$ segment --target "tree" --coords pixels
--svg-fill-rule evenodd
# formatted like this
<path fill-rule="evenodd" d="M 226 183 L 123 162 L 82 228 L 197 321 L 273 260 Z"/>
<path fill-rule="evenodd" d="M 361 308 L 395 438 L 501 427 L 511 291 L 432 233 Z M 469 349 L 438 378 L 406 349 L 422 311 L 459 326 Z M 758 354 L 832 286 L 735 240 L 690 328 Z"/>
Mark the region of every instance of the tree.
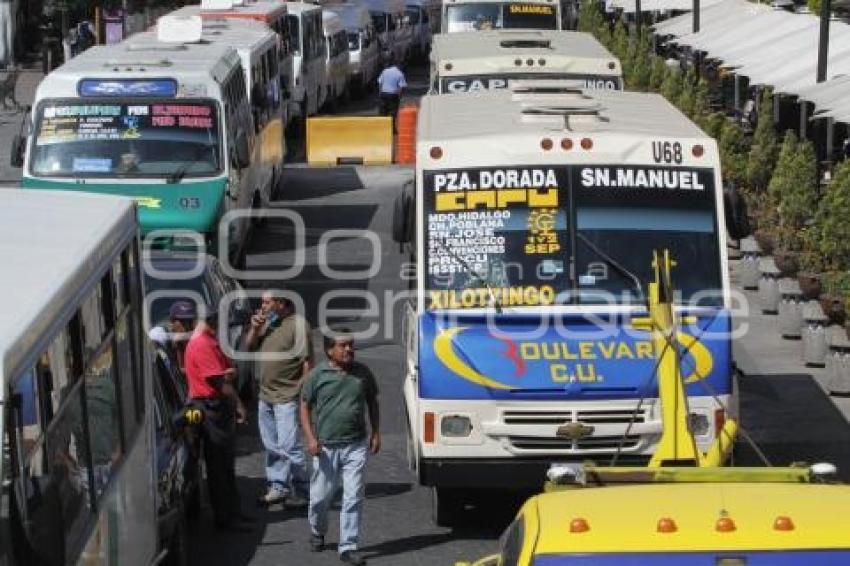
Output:
<path fill-rule="evenodd" d="M 682 112 L 689 116 L 693 116 L 693 109 L 695 100 L 694 95 L 694 87 L 696 80 L 694 71 L 690 69 L 682 75 L 680 94 L 674 102 Z"/>
<path fill-rule="evenodd" d="M 630 50 L 630 44 L 629 35 L 624 22 L 622 19 L 618 19 L 614 27 L 611 49 L 616 57 L 622 62 L 626 61 L 628 59 Z"/>
<path fill-rule="evenodd" d="M 679 68 L 673 68 L 667 67 L 664 80 L 661 86 L 661 94 L 669 101 L 674 104 L 677 102 L 682 88 L 682 74 Z"/>
<path fill-rule="evenodd" d="M 667 67 L 663 58 L 659 56 L 653 56 L 650 66 L 649 89 L 654 92 L 661 92 L 662 85 L 666 77 Z"/>
<path fill-rule="evenodd" d="M 593 33 L 596 32 L 600 25 L 604 24 L 604 19 L 600 10 L 598 2 L 594 0 L 583 0 L 580 4 L 578 19 L 578 31 Z"/>
<path fill-rule="evenodd" d="M 819 204 L 814 224 L 815 240 L 817 249 L 826 262 L 834 269 L 850 269 L 850 224 L 847 220 L 850 216 L 850 161 L 846 160 L 836 166 L 831 183 L 826 188 Z"/>
<path fill-rule="evenodd" d="M 650 83 L 652 48 L 649 31 L 643 28 L 639 40 L 635 42 L 635 47 L 632 51 L 633 55 L 630 59 L 630 68 L 626 80 L 628 88 L 634 90 L 647 90 Z"/>
<path fill-rule="evenodd" d="M 747 172 L 748 185 L 755 191 L 762 191 L 767 188 L 776 165 L 778 146 L 777 136 L 773 122 L 773 100 L 771 90 L 766 87 L 762 93 L 759 109 L 757 128 L 754 133 L 752 146 L 748 157 Z"/>
<path fill-rule="evenodd" d="M 746 145 L 743 134 L 739 128 L 731 122 L 725 120 L 720 130 L 719 147 L 724 178 L 738 186 L 744 185 L 746 172 Z"/>
<path fill-rule="evenodd" d="M 722 112 L 715 112 L 706 115 L 700 120 L 701 128 L 710 136 L 719 142 L 722 132 L 723 127 L 727 120 Z"/>
<path fill-rule="evenodd" d="M 771 179 L 768 186 L 768 194 L 777 201 L 780 201 L 782 193 L 788 190 L 788 182 L 792 174 L 791 170 L 797 150 L 798 143 L 796 133 L 792 130 L 788 130 L 786 133 L 782 143 Z"/>
<path fill-rule="evenodd" d="M 709 112 L 709 87 L 707 81 L 701 77 L 696 86 L 694 93 L 694 99 L 692 115 L 693 119 L 698 121 Z"/>

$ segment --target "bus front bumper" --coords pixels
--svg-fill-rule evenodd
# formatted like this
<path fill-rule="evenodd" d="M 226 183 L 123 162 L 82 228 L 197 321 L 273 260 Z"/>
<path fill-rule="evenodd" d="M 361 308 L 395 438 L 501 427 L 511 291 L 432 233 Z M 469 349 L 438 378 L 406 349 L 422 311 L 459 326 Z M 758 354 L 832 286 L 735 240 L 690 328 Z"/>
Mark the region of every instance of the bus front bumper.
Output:
<path fill-rule="evenodd" d="M 420 485 L 456 488 L 473 488 L 491 489 L 495 488 L 528 489 L 541 489 L 546 479 L 546 472 L 552 464 L 570 462 L 570 458 L 522 459 L 511 458 L 475 459 L 426 459 L 419 462 Z M 650 460 L 648 456 L 622 454 L 619 460 L 620 465 L 644 465 Z M 577 462 L 586 462 L 587 458 L 571 460 Z"/>

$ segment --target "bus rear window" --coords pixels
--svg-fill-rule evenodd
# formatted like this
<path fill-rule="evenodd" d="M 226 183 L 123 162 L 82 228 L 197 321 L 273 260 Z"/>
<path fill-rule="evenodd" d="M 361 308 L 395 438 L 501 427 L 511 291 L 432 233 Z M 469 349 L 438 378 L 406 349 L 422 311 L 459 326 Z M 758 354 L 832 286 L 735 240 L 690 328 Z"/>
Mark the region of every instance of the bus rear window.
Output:
<path fill-rule="evenodd" d="M 447 32 L 482 31 L 497 29 L 557 29 L 557 15 L 554 5 L 523 3 L 493 3 L 454 4 L 447 7 Z"/>
<path fill-rule="evenodd" d="M 97 103 L 78 101 L 49 102 L 41 106 L 37 117 L 31 161 L 31 173 L 36 176 L 79 177 L 160 177 L 182 172 L 187 176 L 208 176 L 222 171 L 217 111 L 213 102 L 125 102 L 105 100 Z"/>

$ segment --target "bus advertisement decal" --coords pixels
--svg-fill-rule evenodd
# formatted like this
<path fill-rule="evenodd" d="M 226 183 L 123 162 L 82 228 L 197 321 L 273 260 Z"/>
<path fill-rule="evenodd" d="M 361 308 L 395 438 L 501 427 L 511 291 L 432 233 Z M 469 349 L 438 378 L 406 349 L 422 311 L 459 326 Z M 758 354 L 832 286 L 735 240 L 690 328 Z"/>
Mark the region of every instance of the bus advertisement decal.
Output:
<path fill-rule="evenodd" d="M 505 314 L 486 316 L 465 315 L 450 318 L 429 311 L 420 317 L 420 397 L 453 399 L 512 398 L 524 392 L 556 398 L 582 398 L 592 394 L 594 399 L 632 398 L 636 395 L 656 396 L 656 383 L 651 378 L 657 362 L 649 331 L 633 328 L 627 320 L 612 318 L 610 325 L 602 325 L 591 317 L 574 314 L 540 319 Z M 718 394 L 730 394 L 728 380 L 731 358 L 727 334 L 731 320 L 727 311 L 718 311 L 709 315 L 698 316 L 693 324 L 680 329 L 677 339 L 681 354 L 681 370 L 690 395 L 706 395 L 710 388 Z"/>
<path fill-rule="evenodd" d="M 542 306 L 554 304 L 557 293 L 562 292 L 564 253 L 570 248 L 567 224 L 568 196 L 566 169 L 550 167 L 531 167 L 510 169 L 470 169 L 425 173 L 427 238 L 428 309 L 484 308 L 494 301 L 505 306 Z"/>
<path fill-rule="evenodd" d="M 522 73 L 475 75 L 444 77 L 440 79 L 440 92 L 444 94 L 452 94 L 505 89 L 511 87 L 514 81 L 563 81 L 565 87 L 585 89 L 621 90 L 621 80 L 619 76 L 609 75 L 588 75 L 539 72 L 537 73 Z"/>

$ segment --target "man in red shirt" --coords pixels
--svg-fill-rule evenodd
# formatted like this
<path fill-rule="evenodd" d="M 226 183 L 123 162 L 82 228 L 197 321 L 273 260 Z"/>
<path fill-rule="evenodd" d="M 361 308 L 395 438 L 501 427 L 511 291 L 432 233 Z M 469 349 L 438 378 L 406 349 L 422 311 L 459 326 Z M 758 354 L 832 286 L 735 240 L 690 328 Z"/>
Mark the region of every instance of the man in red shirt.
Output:
<path fill-rule="evenodd" d="M 235 425 L 246 422 L 246 413 L 233 383 L 236 373 L 231 362 L 222 352 L 217 337 L 217 309 L 208 307 L 206 322 L 199 323 L 185 349 L 184 360 L 190 398 L 204 408 L 204 425 L 202 431 L 203 449 L 207 472 L 207 482 L 216 525 L 219 529 L 242 532 L 249 529 L 238 522 L 246 519 L 242 514 L 235 476 Z"/>

